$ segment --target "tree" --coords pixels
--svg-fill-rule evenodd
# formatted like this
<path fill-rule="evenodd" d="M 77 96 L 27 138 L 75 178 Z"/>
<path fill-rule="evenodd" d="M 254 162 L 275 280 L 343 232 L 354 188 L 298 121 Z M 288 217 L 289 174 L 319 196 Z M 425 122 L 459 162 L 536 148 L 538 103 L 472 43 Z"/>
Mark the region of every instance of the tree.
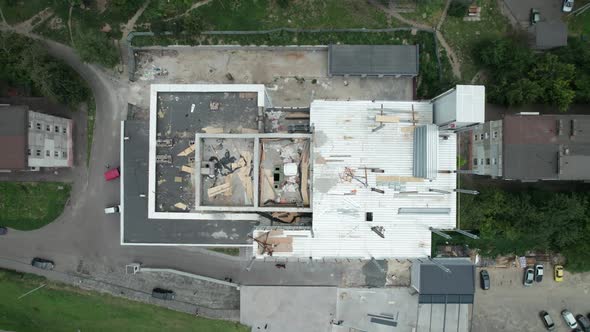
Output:
<path fill-rule="evenodd" d="M 113 43 L 102 33 L 87 32 L 76 39 L 74 44 L 76 51 L 83 61 L 90 63 L 94 63 L 102 65 L 109 68 L 113 67 L 118 61 L 118 55 Z"/>
<path fill-rule="evenodd" d="M 195 36 L 193 37 L 199 36 L 204 29 L 204 25 L 202 17 L 197 13 L 193 13 L 186 15 L 184 18 L 184 28 L 186 33 L 190 36 Z"/>

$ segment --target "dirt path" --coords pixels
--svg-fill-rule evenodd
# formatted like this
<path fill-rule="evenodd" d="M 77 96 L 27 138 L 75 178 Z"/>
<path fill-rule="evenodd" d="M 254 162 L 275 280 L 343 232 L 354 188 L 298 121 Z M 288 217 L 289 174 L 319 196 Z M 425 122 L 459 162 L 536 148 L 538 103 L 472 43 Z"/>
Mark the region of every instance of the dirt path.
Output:
<path fill-rule="evenodd" d="M 27 32 L 31 32 L 37 26 L 45 21 L 49 18 L 54 14 L 52 8 L 48 7 L 41 11 L 31 17 L 27 20 L 14 25 L 14 28 L 19 31 Z M 36 22 L 34 21 L 39 20 Z"/>
<path fill-rule="evenodd" d="M 2 21 L 2 25 L 7 26 L 8 26 L 8 24 L 4 17 L 2 9 L 0 7 L 0 17 Z"/>
<path fill-rule="evenodd" d="M 122 36 L 121 41 L 125 41 L 129 33 L 134 30 L 134 27 L 136 23 L 139 18 L 143 13 L 149 4 L 150 4 L 151 0 L 147 0 L 137 11 L 133 16 L 131 19 L 129 19 L 127 23 L 121 28 Z"/>
<path fill-rule="evenodd" d="M 193 10 L 207 4 L 211 2 L 213 0 L 205 0 L 193 4 L 192 6 L 183 13 L 178 15 L 171 18 L 166 19 L 163 21 L 168 21 L 176 19 L 182 17 L 186 15 Z"/>
<path fill-rule="evenodd" d="M 403 23 L 412 27 L 434 31 L 440 46 L 444 48 L 452 68 L 453 75 L 460 80 L 461 76 L 461 71 L 459 59 L 445 39 L 443 35 L 440 31 L 440 29 L 446 18 L 447 11 L 450 5 L 451 0 L 447 0 L 443 13 L 436 27 L 434 27 L 411 20 L 404 17 L 394 10 L 393 8 L 384 6 L 376 0 L 368 0 L 371 4 L 385 12 L 389 18 L 392 17 Z"/>
<path fill-rule="evenodd" d="M 71 45 L 74 45 L 74 41 L 73 40 L 71 19 L 72 17 L 73 5 L 71 5 L 69 9 L 68 20 L 67 24 L 68 24 L 69 35 L 70 37 Z"/>

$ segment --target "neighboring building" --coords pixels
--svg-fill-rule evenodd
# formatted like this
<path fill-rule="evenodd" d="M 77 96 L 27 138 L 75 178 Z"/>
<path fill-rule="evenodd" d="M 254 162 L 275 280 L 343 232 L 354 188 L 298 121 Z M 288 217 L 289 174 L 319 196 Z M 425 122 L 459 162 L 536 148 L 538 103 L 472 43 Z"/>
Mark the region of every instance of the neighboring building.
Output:
<path fill-rule="evenodd" d="M 547 50 L 559 47 L 567 46 L 567 42 L 568 34 L 567 27 L 566 23 L 559 20 L 552 22 L 539 22 L 534 25 L 534 37 L 533 48 L 539 50 Z"/>
<path fill-rule="evenodd" d="M 334 44 L 329 46 L 329 60 L 328 64 L 330 76 L 407 76 L 414 77 L 418 75 L 419 71 L 419 47 L 416 45 L 342 45 Z"/>
<path fill-rule="evenodd" d="M 72 120 L 54 116 L 29 110 L 27 106 L 0 106 L 0 153 L 4 156 L 0 160 L 0 169 L 9 170 L 37 169 L 41 167 L 73 167 L 73 143 L 72 136 L 73 124 Z"/>
<path fill-rule="evenodd" d="M 501 120 L 489 122 L 475 126 L 469 131 L 471 144 L 471 169 L 474 174 L 498 177 L 508 180 L 535 181 L 542 180 L 590 180 L 590 117 L 586 115 L 510 115 Z"/>
<path fill-rule="evenodd" d="M 308 113 L 284 109 L 292 117 L 309 119 L 308 125 L 276 123 L 281 108 L 271 104 L 263 85 L 215 84 L 155 85 L 151 85 L 150 122 L 128 121 L 122 123 L 121 158 L 121 244 L 128 245 L 252 246 L 257 259 L 269 256 L 309 258 L 412 258 L 429 256 L 431 252 L 431 229 L 456 229 L 456 129 L 483 121 L 485 94 L 484 86 L 460 86 L 430 101 L 312 101 Z M 263 132 L 269 116 L 278 128 L 285 128 L 284 132 Z"/>

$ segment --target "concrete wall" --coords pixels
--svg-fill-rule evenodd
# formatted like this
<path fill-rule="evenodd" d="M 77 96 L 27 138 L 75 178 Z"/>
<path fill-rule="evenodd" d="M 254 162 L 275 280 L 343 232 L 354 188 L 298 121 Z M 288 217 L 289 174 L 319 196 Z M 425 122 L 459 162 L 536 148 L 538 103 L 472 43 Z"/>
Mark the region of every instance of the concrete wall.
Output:
<path fill-rule="evenodd" d="M 28 166 L 33 167 L 69 167 L 73 166 L 73 142 L 72 138 L 73 120 L 49 115 L 32 111 L 29 111 L 28 115 L 29 119 L 28 130 Z"/>

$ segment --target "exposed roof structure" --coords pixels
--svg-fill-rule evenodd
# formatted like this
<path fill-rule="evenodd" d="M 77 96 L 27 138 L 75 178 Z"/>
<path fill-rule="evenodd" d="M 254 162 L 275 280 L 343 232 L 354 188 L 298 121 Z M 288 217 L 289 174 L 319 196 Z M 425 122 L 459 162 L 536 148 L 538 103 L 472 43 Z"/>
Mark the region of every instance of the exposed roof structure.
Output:
<path fill-rule="evenodd" d="M 0 169 L 24 169 L 27 165 L 27 130 L 28 106 L 2 106 L 0 110 Z"/>
<path fill-rule="evenodd" d="M 434 263 L 430 261 L 424 261 L 418 264 L 417 270 L 413 273 L 412 278 L 418 278 L 418 284 L 413 285 L 418 288 L 419 294 L 419 303 L 461 303 L 468 304 L 473 303 L 475 288 L 475 266 L 467 259 L 437 258 L 435 261 L 450 270 L 450 274 Z"/>
<path fill-rule="evenodd" d="M 415 129 L 414 140 L 414 147 L 413 174 L 414 176 L 428 179 L 432 179 L 436 178 L 438 171 L 438 151 L 439 131 L 437 126 L 432 124 L 419 126 Z"/>
<path fill-rule="evenodd" d="M 503 177 L 507 179 L 526 180 L 585 180 L 590 179 L 590 138 L 590 116 L 584 115 L 518 115 L 516 116 L 506 116 L 503 121 Z"/>
<path fill-rule="evenodd" d="M 567 36 L 568 36 L 566 23 L 559 21 L 553 22 L 538 22 L 535 26 L 535 43 L 534 48 L 543 50 L 546 49 L 550 49 L 558 47 L 567 46 Z"/>
<path fill-rule="evenodd" d="M 414 126 L 412 121 L 417 121 L 416 126 L 432 123 L 432 105 L 428 102 L 314 101 L 311 106 L 310 124 L 314 127 L 313 146 L 313 192 L 312 196 L 313 220 L 313 237 L 293 237 L 293 255 L 308 257 L 424 257 L 431 253 L 431 235 L 429 228 L 454 228 L 456 224 L 456 174 L 452 172 L 438 174 L 435 180 L 413 177 Z M 449 131 L 447 140 L 439 139 L 438 161 L 440 170 L 453 171 L 456 166 L 456 135 Z M 416 208 L 415 214 L 399 214 L 399 208 Z M 387 116 L 383 120 L 381 128 L 376 116 Z M 443 190 L 448 193 L 430 192 L 430 188 Z M 432 214 L 425 208 L 441 208 Z"/>
<path fill-rule="evenodd" d="M 405 75 L 414 76 L 418 75 L 419 70 L 418 45 L 330 45 L 329 50 L 329 75 Z"/>

